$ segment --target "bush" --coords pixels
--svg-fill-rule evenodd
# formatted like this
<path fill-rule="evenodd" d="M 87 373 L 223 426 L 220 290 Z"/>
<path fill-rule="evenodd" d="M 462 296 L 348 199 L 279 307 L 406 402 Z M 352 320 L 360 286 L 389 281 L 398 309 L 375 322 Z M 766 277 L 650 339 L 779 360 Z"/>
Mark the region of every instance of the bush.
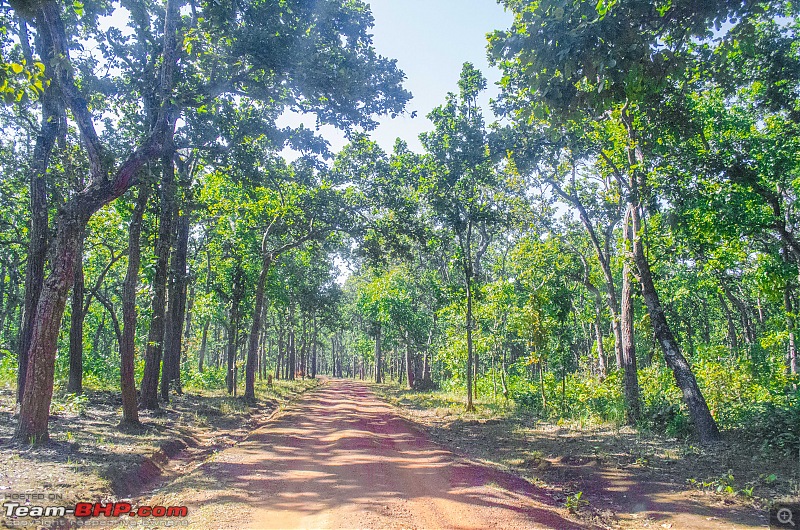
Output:
<path fill-rule="evenodd" d="M 16 356 L 7 350 L 0 350 L 0 384 L 6 387 L 15 387 L 16 385 L 18 363 Z"/>
<path fill-rule="evenodd" d="M 222 367 L 216 368 L 212 367 L 208 367 L 201 373 L 195 370 L 187 370 L 182 373 L 181 376 L 185 386 L 189 387 L 209 389 L 216 389 L 225 387 L 226 383 L 226 368 Z"/>
<path fill-rule="evenodd" d="M 787 456 L 795 456 L 800 455 L 800 405 L 796 401 L 792 406 L 781 408 L 770 402 L 757 404 L 758 411 L 750 418 L 744 436 L 755 446 L 760 446 L 762 451 L 778 453 Z"/>

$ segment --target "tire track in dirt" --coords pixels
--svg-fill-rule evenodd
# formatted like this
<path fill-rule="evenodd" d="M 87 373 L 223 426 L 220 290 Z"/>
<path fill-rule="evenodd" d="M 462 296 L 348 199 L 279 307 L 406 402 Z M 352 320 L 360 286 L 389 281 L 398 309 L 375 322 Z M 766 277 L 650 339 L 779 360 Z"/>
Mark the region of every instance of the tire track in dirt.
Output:
<path fill-rule="evenodd" d="M 142 503 L 169 505 L 188 505 L 190 528 L 379 528 L 384 529 L 441 528 L 549 528 L 570 529 L 587 528 L 587 524 L 571 520 L 566 511 L 543 490 L 517 476 L 460 457 L 435 444 L 371 392 L 366 385 L 352 381 L 332 380 L 308 394 L 269 424 L 253 432 L 244 442 L 219 454 Z"/>

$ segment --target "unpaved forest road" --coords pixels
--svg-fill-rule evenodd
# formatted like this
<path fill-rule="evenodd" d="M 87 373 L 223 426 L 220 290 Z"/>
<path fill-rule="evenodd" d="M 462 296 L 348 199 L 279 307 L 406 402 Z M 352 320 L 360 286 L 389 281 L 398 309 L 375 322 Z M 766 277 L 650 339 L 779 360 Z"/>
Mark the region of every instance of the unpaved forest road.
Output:
<path fill-rule="evenodd" d="M 158 503 L 188 504 L 191 528 L 372 528 L 391 529 L 476 528 L 545 528 L 574 529 L 591 527 L 565 518 L 565 511 L 535 486 L 518 477 L 464 459 L 435 445 L 371 393 L 367 386 L 352 381 L 330 380 L 289 407 L 281 417 L 256 431 L 245 442 L 223 452 L 161 491 L 155 499 Z"/>

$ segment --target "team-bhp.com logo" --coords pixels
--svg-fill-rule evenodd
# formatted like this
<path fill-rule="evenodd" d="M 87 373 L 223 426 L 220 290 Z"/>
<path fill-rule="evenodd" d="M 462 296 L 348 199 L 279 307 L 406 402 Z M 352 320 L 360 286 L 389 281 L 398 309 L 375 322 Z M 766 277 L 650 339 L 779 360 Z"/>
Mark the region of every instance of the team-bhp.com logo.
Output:
<path fill-rule="evenodd" d="M 134 509 L 132 504 L 127 502 L 111 503 L 88 503 L 84 502 L 78 503 L 73 507 L 59 506 L 47 506 L 23 505 L 17 502 L 4 502 L 4 513 L 6 517 L 58 517 L 73 516 L 77 518 L 84 518 L 104 516 L 109 517 L 120 517 L 124 516 L 135 517 L 186 517 L 189 509 L 185 506 L 139 506 Z"/>

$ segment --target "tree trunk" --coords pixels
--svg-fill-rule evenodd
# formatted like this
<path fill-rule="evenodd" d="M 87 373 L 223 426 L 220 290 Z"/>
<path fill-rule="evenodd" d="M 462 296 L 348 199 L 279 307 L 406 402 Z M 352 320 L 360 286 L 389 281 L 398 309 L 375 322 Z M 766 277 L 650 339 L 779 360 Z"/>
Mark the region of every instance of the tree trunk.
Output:
<path fill-rule="evenodd" d="M 472 281 L 471 266 L 468 264 L 465 268 L 465 284 L 467 295 L 467 304 L 465 321 L 466 329 L 467 351 L 466 389 L 467 393 L 467 400 L 466 409 L 468 412 L 474 410 L 472 389 L 472 382 L 473 376 L 472 372 L 473 364 L 473 348 L 472 329 L 473 325 L 472 318 Z"/>
<path fill-rule="evenodd" d="M 204 370 L 204 362 L 206 353 L 207 345 L 207 339 L 208 331 L 210 323 L 210 318 L 204 322 L 201 338 L 201 344 L 200 349 L 198 355 L 198 371 L 202 374 Z"/>
<path fill-rule="evenodd" d="M 149 189 L 148 185 L 141 185 L 129 229 L 128 262 L 126 275 L 123 286 L 123 324 L 122 339 L 120 343 L 120 371 L 123 419 L 121 424 L 134 425 L 139 424 L 136 390 L 135 385 L 135 337 L 137 321 L 136 300 L 141 254 L 140 238 L 144 214 L 149 197 Z"/>
<path fill-rule="evenodd" d="M 797 374 L 797 352 L 796 343 L 795 320 L 793 309 L 791 294 L 791 286 L 788 281 L 784 290 L 784 306 L 786 314 L 786 325 L 788 337 L 787 362 L 787 371 L 791 374 Z"/>
<path fill-rule="evenodd" d="M 407 378 L 407 389 L 414 389 L 414 371 L 412 359 L 410 333 L 406 332 L 406 338 L 405 361 L 406 372 Z"/>
<path fill-rule="evenodd" d="M 610 261 L 608 241 L 607 239 L 605 251 L 585 207 L 577 195 L 567 193 L 555 180 L 547 179 L 559 195 L 568 202 L 574 205 L 578 211 L 582 223 L 587 231 L 598 258 L 605 280 L 613 334 L 615 339 L 615 355 L 618 368 L 622 368 L 624 353 L 621 345 L 626 342 L 630 343 L 634 339 L 624 337 L 622 330 L 620 308 L 616 293 L 613 273 Z"/>
<path fill-rule="evenodd" d="M 229 326 L 228 335 L 227 360 L 227 374 L 226 378 L 227 390 L 229 394 L 235 394 L 235 362 L 237 347 L 239 322 L 240 318 L 240 304 L 244 294 L 243 275 L 243 271 L 237 267 L 234 277 L 234 284 L 233 284 Z"/>
<path fill-rule="evenodd" d="M 735 323 L 731 312 L 722 294 L 718 292 L 718 298 L 721 306 L 726 317 L 727 327 L 727 336 L 730 349 L 735 352 L 738 351 L 738 341 Z"/>
<path fill-rule="evenodd" d="M 381 334 L 382 330 L 380 324 L 378 324 L 376 329 L 375 338 L 375 383 L 383 383 L 382 374 L 382 362 L 381 339 Z"/>
<path fill-rule="evenodd" d="M 69 290 L 72 284 L 77 251 L 88 217 L 79 203 L 71 202 L 58 217 L 57 223 L 58 229 L 53 245 L 51 264 L 51 273 L 45 281 L 38 303 L 32 332 L 25 383 L 25 390 L 20 407 L 19 422 L 16 434 L 17 439 L 27 443 L 38 443 L 48 440 L 49 436 L 47 425 L 53 390 L 54 369 L 57 340 Z"/>
<path fill-rule="evenodd" d="M 719 440 L 720 435 L 716 423 L 711 414 L 689 364 L 683 355 L 668 323 L 656 290 L 640 236 L 640 226 L 638 209 L 633 205 L 632 216 L 634 233 L 633 244 L 634 257 L 639 274 L 643 297 L 649 312 L 655 335 L 661 346 L 667 364 L 673 372 L 677 386 L 681 389 L 684 401 L 695 426 L 701 443 L 711 443 Z"/>
<path fill-rule="evenodd" d="M 626 421 L 630 424 L 636 423 L 640 418 L 640 400 L 635 345 L 633 291 L 631 265 L 631 258 L 629 254 L 625 259 L 623 266 L 622 283 L 621 326 L 621 333 L 623 340 L 621 347 L 622 361 L 620 368 L 623 372 L 623 389 L 625 397 L 626 411 Z M 631 232 L 630 211 L 626 214 L 623 224 L 623 234 L 626 247 L 628 251 L 632 250 L 633 236 Z"/>
<path fill-rule="evenodd" d="M 21 402 L 24 392 L 29 355 L 39 298 L 43 287 L 45 263 L 47 258 L 49 219 L 47 195 L 47 175 L 51 153 L 57 137 L 66 133 L 66 118 L 64 109 L 57 96 L 58 89 L 52 77 L 51 68 L 45 68 L 45 75 L 48 79 L 44 86 L 44 91 L 40 99 L 42 110 L 39 134 L 37 136 L 32 159 L 28 173 L 31 215 L 31 221 L 27 254 L 22 322 L 18 342 L 18 372 L 17 401 Z M 52 63 L 57 55 L 51 32 L 40 29 L 46 25 L 43 14 L 39 13 L 37 19 L 36 45 L 43 64 Z M 26 22 L 20 21 L 20 41 L 25 52 L 26 60 L 33 64 L 33 56 L 30 50 Z"/>
<path fill-rule="evenodd" d="M 174 220 L 175 186 L 173 153 L 171 149 L 162 156 L 162 181 L 161 186 L 159 227 L 155 250 L 156 263 L 153 283 L 152 314 L 145 355 L 144 373 L 141 384 L 140 408 L 154 410 L 159 408 L 158 397 L 158 385 L 163 351 L 164 347 L 167 285 L 168 281 L 170 250 Z"/>
<path fill-rule="evenodd" d="M 295 380 L 296 362 L 296 351 L 294 322 L 295 310 L 295 304 L 291 302 L 289 310 L 289 317 L 288 324 L 289 328 L 288 333 L 288 348 L 287 371 L 287 375 L 286 379 L 291 380 Z"/>
<path fill-rule="evenodd" d="M 634 316 L 632 284 L 630 265 L 626 259 L 623 269 L 622 300 L 621 311 L 621 332 L 623 339 L 622 348 L 622 363 L 619 368 L 623 371 L 623 389 L 625 397 L 626 413 L 626 423 L 635 424 L 640 418 L 640 401 L 634 337 Z"/>
<path fill-rule="evenodd" d="M 79 92 L 75 83 L 69 57 L 69 50 L 59 2 L 47 1 L 38 4 L 37 23 L 38 33 L 50 35 L 52 49 L 42 56 L 61 58 L 57 65 L 50 64 L 58 87 L 69 107 L 83 139 L 91 169 L 91 181 L 87 187 L 71 196 L 57 216 L 56 233 L 53 248 L 50 274 L 44 283 L 36 309 L 28 356 L 28 364 L 16 435 L 17 439 L 28 442 L 40 442 L 48 439 L 47 423 L 52 395 L 55 357 L 59 329 L 72 279 L 77 247 L 88 220 L 98 209 L 120 196 L 133 184 L 134 177 L 145 164 L 162 152 L 164 139 L 174 131 L 171 106 L 163 104 L 153 130 L 142 146 L 114 171 L 109 168 L 86 101 Z M 167 101 L 166 93 L 171 92 L 176 56 L 174 52 L 176 46 L 175 31 L 178 15 L 177 2 L 168 0 L 166 9 L 163 71 L 164 77 L 162 101 Z"/>
<path fill-rule="evenodd" d="M 178 225 L 176 247 L 172 257 L 172 281 L 170 287 L 168 314 L 170 318 L 166 320 L 164 359 L 161 382 L 161 396 L 163 400 L 168 401 L 169 387 L 172 382 L 177 392 L 181 394 L 180 383 L 180 369 L 182 350 L 183 324 L 185 320 L 187 287 L 188 282 L 187 265 L 188 244 L 190 224 L 190 196 L 187 188 L 182 212 L 178 219 Z"/>
<path fill-rule="evenodd" d="M 82 394 L 83 348 L 83 327 L 85 314 L 83 308 L 85 288 L 84 284 L 83 257 L 85 232 L 80 239 L 76 260 L 72 293 L 69 344 L 69 371 L 67 392 L 78 395 Z"/>
<path fill-rule="evenodd" d="M 315 316 L 313 323 L 313 330 L 311 348 L 311 377 L 312 379 L 316 378 L 317 372 L 317 349 L 318 331 L 316 318 Z"/>
<path fill-rule="evenodd" d="M 602 309 L 599 297 L 595 303 L 596 312 L 596 316 L 594 324 L 594 328 L 596 339 L 597 348 L 598 370 L 602 380 L 606 378 L 607 374 L 607 366 L 603 343 L 602 326 Z"/>
<path fill-rule="evenodd" d="M 255 294 L 255 300 L 253 312 L 253 320 L 249 336 L 246 365 L 246 378 L 245 399 L 255 401 L 255 374 L 258 351 L 258 339 L 261 332 L 261 326 L 264 309 L 264 302 L 267 277 L 272 263 L 273 257 L 271 253 L 266 253 L 263 258 L 260 272 Z"/>
<path fill-rule="evenodd" d="M 668 323 L 653 281 L 649 263 L 645 253 L 641 232 L 639 193 L 645 188 L 645 179 L 640 167 L 644 158 L 639 146 L 635 128 L 626 104 L 622 111 L 622 119 L 627 131 L 631 147 L 628 148 L 628 165 L 630 169 L 629 183 L 628 207 L 632 228 L 633 256 L 638 273 L 644 300 L 649 312 L 655 336 L 661 346 L 667 364 L 673 372 L 677 386 L 682 390 L 683 398 L 696 429 L 701 443 L 711 443 L 719 440 L 719 431 L 696 381 L 695 377 L 676 340 Z"/>

